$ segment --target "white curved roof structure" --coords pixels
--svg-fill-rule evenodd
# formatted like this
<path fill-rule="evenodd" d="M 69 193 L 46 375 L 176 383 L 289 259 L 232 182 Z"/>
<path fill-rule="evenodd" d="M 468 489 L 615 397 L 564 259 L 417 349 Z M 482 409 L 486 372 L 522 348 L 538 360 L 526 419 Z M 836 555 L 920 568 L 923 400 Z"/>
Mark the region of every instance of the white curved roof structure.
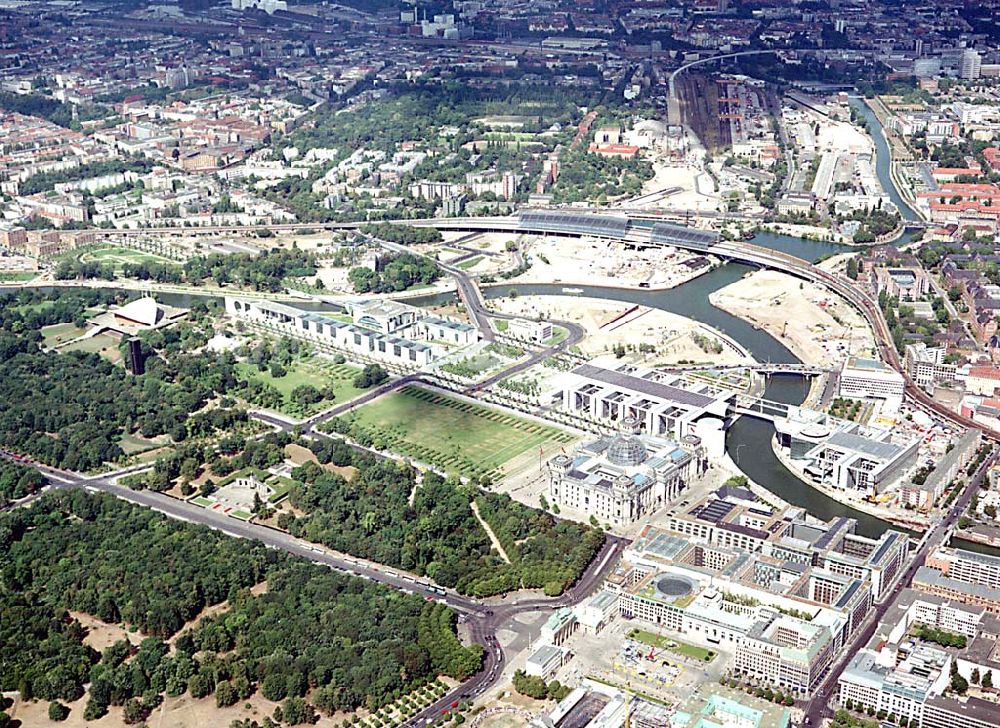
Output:
<path fill-rule="evenodd" d="M 154 298 L 150 297 L 144 297 L 131 302 L 113 312 L 116 317 L 140 324 L 146 326 L 154 326 L 162 315 L 162 310 Z"/>

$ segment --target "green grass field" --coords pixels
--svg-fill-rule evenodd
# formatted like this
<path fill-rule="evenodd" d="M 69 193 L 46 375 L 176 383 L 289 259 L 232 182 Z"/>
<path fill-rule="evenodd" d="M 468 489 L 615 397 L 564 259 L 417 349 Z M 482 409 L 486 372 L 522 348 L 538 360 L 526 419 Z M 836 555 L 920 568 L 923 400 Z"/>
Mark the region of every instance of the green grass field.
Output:
<path fill-rule="evenodd" d="M 273 377 L 269 370 L 259 371 L 255 365 L 245 362 L 236 363 L 237 375 L 248 380 L 256 380 L 272 385 L 282 394 L 284 401 L 282 412 L 295 416 L 299 416 L 311 414 L 335 403 L 343 403 L 366 391 L 353 386 L 353 380 L 362 369 L 348 364 L 337 364 L 332 361 L 317 357 L 308 357 L 297 361 L 287 369 L 287 374 L 279 378 Z M 291 393 L 296 387 L 307 383 L 319 389 L 329 386 L 333 391 L 334 397 L 312 405 L 303 407 L 291 401 Z"/>
<path fill-rule="evenodd" d="M 718 655 L 715 651 L 679 641 L 673 638 L 659 635 L 643 630 L 634 629 L 628 635 L 630 639 L 661 649 L 665 649 L 679 655 L 704 662 L 710 662 Z"/>
<path fill-rule="evenodd" d="M 537 451 L 540 445 L 546 453 L 573 441 L 573 436 L 561 430 L 480 405 L 464 401 L 416 386 L 408 386 L 362 406 L 342 418 L 351 424 L 355 433 L 368 433 L 379 446 L 469 477 L 497 473 L 507 462 L 528 451 Z"/>
<path fill-rule="evenodd" d="M 465 270 L 469 270 L 474 267 L 483 260 L 484 256 L 475 256 L 457 264 L 457 267 Z"/>
<path fill-rule="evenodd" d="M 0 282 L 23 282 L 32 280 L 40 274 L 35 272 L 0 271 Z"/>
<path fill-rule="evenodd" d="M 176 261 L 154 254 L 118 246 L 100 246 L 83 251 L 78 256 L 79 262 L 92 262 L 112 264 L 117 270 L 121 270 L 125 264 L 148 263 L 158 263 L 164 265 L 179 265 Z"/>
<path fill-rule="evenodd" d="M 121 359 L 121 355 L 118 349 L 119 344 L 119 340 L 112 336 L 107 334 L 99 334 L 90 338 L 64 346 L 58 351 L 62 352 L 79 351 L 99 354 L 113 363 L 118 363 Z"/>
<path fill-rule="evenodd" d="M 157 448 L 161 445 L 156 441 L 134 435 L 123 435 L 119 441 L 119 445 L 126 455 L 136 454 Z"/>
<path fill-rule="evenodd" d="M 77 327 L 70 322 L 44 326 L 41 330 L 45 348 L 51 348 L 68 341 L 70 341 L 86 333 L 86 329 Z"/>

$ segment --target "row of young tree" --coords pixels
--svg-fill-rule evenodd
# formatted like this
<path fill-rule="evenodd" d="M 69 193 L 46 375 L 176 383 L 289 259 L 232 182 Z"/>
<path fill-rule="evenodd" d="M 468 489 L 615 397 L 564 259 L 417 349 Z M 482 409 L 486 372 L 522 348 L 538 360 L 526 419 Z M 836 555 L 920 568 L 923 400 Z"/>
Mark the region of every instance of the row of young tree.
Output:
<path fill-rule="evenodd" d="M 166 695 L 212 696 L 221 707 L 258 693 L 271 701 L 292 701 L 291 708 L 307 714 L 380 707 L 443 673 L 462 680 L 480 667 L 481 646 L 462 647 L 455 633 L 453 612 L 446 607 L 319 567 L 246 540 L 228 538 L 204 527 L 171 521 L 154 512 L 105 496 L 76 491 L 44 496 L 32 507 L 0 516 L 0 651 L 4 656 L 0 690 L 18 690 L 25 700 L 75 701 L 89 685 L 85 720 L 98 719 L 112 706 L 123 706 L 127 722 L 138 722 Z M 84 612 L 106 622 L 131 624 L 148 636 L 137 648 L 123 641 L 99 652 L 85 643 L 87 631 L 68 611 Z M 225 602 L 225 609 L 181 630 L 207 607 Z M 250 588 L 266 581 L 266 594 L 255 595 Z M 178 634 L 171 648 L 164 640 Z"/>
<path fill-rule="evenodd" d="M 480 598 L 525 588 L 542 588 L 550 595 L 560 594 L 577 580 L 604 543 L 603 532 L 584 525 L 558 520 L 550 515 L 515 502 L 505 495 L 492 494 L 427 471 L 418 486 L 416 471 L 409 466 L 353 449 L 340 440 L 324 438 L 308 444 L 321 463 L 356 469 L 350 480 L 315 463 L 306 463 L 292 472 L 300 484 L 289 491 L 290 503 L 304 515 L 282 514 L 278 523 L 295 535 L 342 551 L 428 577 L 440 584 Z M 500 541 L 511 563 L 500 558 L 471 507 L 473 501 Z"/>

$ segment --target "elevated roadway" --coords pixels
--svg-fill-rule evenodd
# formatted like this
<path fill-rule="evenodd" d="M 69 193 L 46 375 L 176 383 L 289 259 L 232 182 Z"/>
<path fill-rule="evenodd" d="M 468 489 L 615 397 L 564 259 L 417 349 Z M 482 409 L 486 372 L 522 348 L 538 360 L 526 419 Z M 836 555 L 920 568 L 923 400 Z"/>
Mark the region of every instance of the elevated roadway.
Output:
<path fill-rule="evenodd" d="M 896 350 L 885 318 L 876 302 L 858 287 L 799 258 L 747 242 L 715 240 L 709 243 L 704 240 L 686 240 L 683 235 L 656 239 L 656 231 L 661 224 L 656 216 L 646 216 L 553 209 L 545 211 L 526 211 L 516 216 L 482 217 L 428 218 L 399 221 L 408 225 L 466 232 L 494 232 L 573 236 L 585 235 L 619 241 L 641 247 L 668 245 L 751 265 L 777 270 L 826 287 L 852 304 L 873 328 L 881 358 L 905 377 L 907 395 L 918 407 L 959 427 L 978 429 L 991 439 L 1000 440 L 1000 432 L 954 412 L 928 395 L 910 379 Z M 347 230 L 360 228 L 365 223 L 354 222 L 316 225 L 292 224 L 203 228 L 168 228 L 144 230 L 91 230 L 100 240 L 139 235 L 245 234 L 263 230 L 278 232 L 308 228 L 330 230 Z M 458 281 L 460 294 L 474 320 L 489 341 L 493 331 L 489 323 L 490 313 L 486 311 L 474 280 L 458 267 L 443 266 Z M 599 223 L 610 219 L 620 223 L 617 230 Z M 587 220 L 595 223 L 591 229 L 585 229 Z M 703 236 L 711 234 L 706 231 L 695 231 Z"/>

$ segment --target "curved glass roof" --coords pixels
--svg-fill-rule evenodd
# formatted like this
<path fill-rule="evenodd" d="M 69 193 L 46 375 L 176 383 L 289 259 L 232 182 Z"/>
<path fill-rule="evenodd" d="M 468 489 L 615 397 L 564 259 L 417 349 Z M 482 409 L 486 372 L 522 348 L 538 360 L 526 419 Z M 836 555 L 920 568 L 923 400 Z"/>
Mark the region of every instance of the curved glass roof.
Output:
<path fill-rule="evenodd" d="M 626 467 L 632 467 L 640 465 L 645 461 L 647 455 L 645 446 L 639 438 L 625 433 L 620 433 L 611 440 L 606 453 L 607 460 L 615 465 Z"/>
<path fill-rule="evenodd" d="M 704 250 L 718 242 L 720 236 L 717 232 L 696 229 L 672 223 L 658 222 L 653 227 L 649 238 L 652 243 L 671 245 L 680 247 Z"/>
<path fill-rule="evenodd" d="M 620 239 L 625 236 L 630 221 L 626 215 L 598 214 L 565 210 L 525 210 L 519 214 L 519 226 L 527 231 L 536 231 L 612 237 Z"/>

